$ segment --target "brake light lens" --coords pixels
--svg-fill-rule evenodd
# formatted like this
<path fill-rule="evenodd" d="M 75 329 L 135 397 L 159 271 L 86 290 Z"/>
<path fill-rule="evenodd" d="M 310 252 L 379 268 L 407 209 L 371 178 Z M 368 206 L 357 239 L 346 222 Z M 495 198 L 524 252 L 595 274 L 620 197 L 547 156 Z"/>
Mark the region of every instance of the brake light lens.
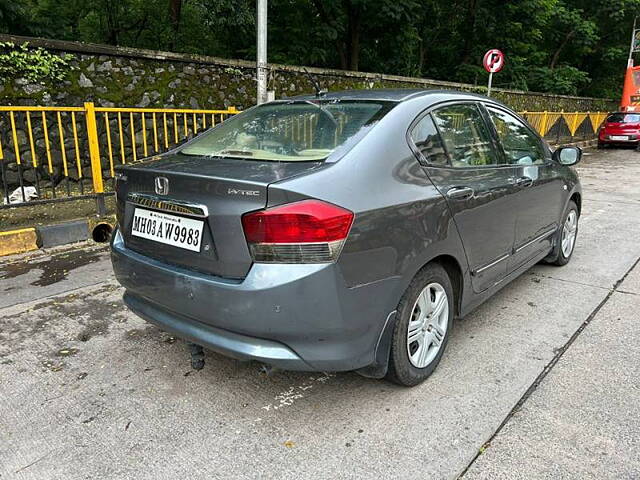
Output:
<path fill-rule="evenodd" d="M 350 230 L 354 217 L 353 212 L 331 204 L 317 200 L 306 200 L 246 214 L 242 218 L 243 229 L 254 261 L 259 262 L 284 263 L 323 263 L 335 261 L 339 255 Z"/>

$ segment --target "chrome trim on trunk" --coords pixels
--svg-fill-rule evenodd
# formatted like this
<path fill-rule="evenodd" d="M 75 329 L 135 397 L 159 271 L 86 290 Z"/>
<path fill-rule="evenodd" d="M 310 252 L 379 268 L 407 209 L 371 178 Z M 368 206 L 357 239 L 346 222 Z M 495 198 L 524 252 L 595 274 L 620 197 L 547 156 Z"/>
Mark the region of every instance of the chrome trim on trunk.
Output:
<path fill-rule="evenodd" d="M 206 205 L 193 203 L 172 199 L 164 199 L 153 195 L 138 193 L 129 193 L 126 200 L 138 206 L 150 208 L 170 213 L 183 214 L 203 218 L 208 217 L 208 209 Z"/>

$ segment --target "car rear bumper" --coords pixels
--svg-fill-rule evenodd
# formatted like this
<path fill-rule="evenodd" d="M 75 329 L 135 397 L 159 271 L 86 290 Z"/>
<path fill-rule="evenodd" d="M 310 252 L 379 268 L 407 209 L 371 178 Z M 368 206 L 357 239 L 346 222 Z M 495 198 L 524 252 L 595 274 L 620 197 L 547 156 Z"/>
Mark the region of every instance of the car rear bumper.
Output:
<path fill-rule="evenodd" d="M 229 280 L 168 265 L 127 249 L 118 231 L 112 242 L 111 256 L 116 277 L 126 290 L 124 300 L 131 310 L 146 320 L 180 337 L 235 358 L 261 361 L 283 369 L 310 371 L 345 371 L 359 369 L 375 363 L 377 346 L 385 323 L 393 308 L 389 308 L 396 280 L 389 279 L 353 288 L 346 287 L 336 264 L 279 265 L 271 264 L 254 264 L 243 281 Z"/>
<path fill-rule="evenodd" d="M 640 140 L 636 139 L 632 140 L 599 140 L 600 145 L 601 144 L 614 145 L 637 145 L 640 141 Z"/>
<path fill-rule="evenodd" d="M 162 308 L 158 305 L 142 297 L 126 292 L 123 298 L 126 305 L 135 313 L 142 318 L 155 325 L 180 337 L 231 357 L 239 359 L 252 359 L 272 364 L 280 368 L 291 370 L 314 370 L 311 366 L 307 364 L 292 350 L 280 343 L 237 334 L 202 323 L 179 314 Z"/>

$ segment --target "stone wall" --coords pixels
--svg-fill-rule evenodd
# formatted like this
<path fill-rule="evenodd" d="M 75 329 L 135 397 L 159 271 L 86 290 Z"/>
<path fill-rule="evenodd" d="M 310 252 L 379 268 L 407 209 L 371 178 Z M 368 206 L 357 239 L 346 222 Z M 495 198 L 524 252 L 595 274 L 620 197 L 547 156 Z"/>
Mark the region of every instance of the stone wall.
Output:
<path fill-rule="evenodd" d="M 48 105 L 75 106 L 91 100 L 100 106 L 221 108 L 231 106 L 243 109 L 255 103 L 255 65 L 251 62 L 183 54 L 4 35 L 0 35 L 0 42 L 28 43 L 35 47 L 39 46 L 54 52 L 63 52 L 73 55 L 73 69 L 66 80 L 57 84 L 32 84 L 20 78 L 0 78 L 0 105 Z M 471 85 L 381 74 L 308 68 L 323 88 L 330 90 L 373 88 L 403 88 L 452 89 L 482 92 L 484 88 Z M 494 96 L 516 110 L 539 111 L 594 111 L 615 109 L 618 103 L 612 100 L 543 94 L 499 89 L 494 89 Z M 269 64 L 269 89 L 275 90 L 277 98 L 313 92 L 313 88 L 302 67 Z"/>
<path fill-rule="evenodd" d="M 220 109 L 232 106 L 243 109 L 254 104 L 256 95 L 255 66 L 252 62 L 108 46 L 0 35 L 0 42 L 25 43 L 57 53 L 66 53 L 73 56 L 67 77 L 63 82 L 45 84 L 31 83 L 22 78 L 0 78 L 0 105 L 81 106 L 89 100 L 102 107 L 182 107 L 198 109 Z M 26 185 L 37 184 L 42 196 L 54 196 L 53 187 L 60 189 L 56 195 L 82 192 L 91 185 L 90 177 L 91 171 L 86 138 L 84 113 L 76 113 L 79 148 L 79 169 L 76 163 L 72 124 L 69 113 L 61 114 L 62 143 L 55 111 L 46 113 L 49 145 L 46 144 L 41 114 L 32 114 L 32 131 L 38 168 L 33 168 L 25 113 L 14 114 L 22 167 L 17 164 L 8 114 L 0 114 L 0 144 L 3 150 L 1 193 L 5 189 L 10 192 L 19 184 L 20 176 Z M 481 92 L 483 88 L 462 84 L 380 74 L 309 68 L 309 73 L 316 77 L 322 88 L 330 90 L 384 88 L 452 89 Z M 519 111 L 598 111 L 615 109 L 617 105 L 613 100 L 552 95 L 496 89 L 493 96 Z M 269 64 L 269 89 L 275 90 L 277 98 L 313 92 L 312 84 L 302 67 Z M 133 142 L 130 135 L 130 121 L 127 115 L 122 117 L 123 139 L 121 144 L 114 115 L 110 119 L 111 125 L 114 163 L 119 163 L 122 153 L 129 161 L 133 156 Z M 98 134 L 104 178 L 110 178 L 110 159 L 107 154 L 108 141 L 103 116 L 98 120 Z M 144 156 L 140 146 L 144 144 L 141 128 L 141 117 L 135 119 L 135 142 L 138 158 Z M 146 138 L 151 139 L 153 134 L 147 122 Z M 173 131 L 173 118 L 169 116 L 169 131 Z M 190 125 L 186 137 L 193 135 L 194 131 Z M 67 155 L 67 174 L 62 160 Z M 80 172 L 87 180 L 79 183 Z M 51 156 L 51 169 L 47 163 Z"/>

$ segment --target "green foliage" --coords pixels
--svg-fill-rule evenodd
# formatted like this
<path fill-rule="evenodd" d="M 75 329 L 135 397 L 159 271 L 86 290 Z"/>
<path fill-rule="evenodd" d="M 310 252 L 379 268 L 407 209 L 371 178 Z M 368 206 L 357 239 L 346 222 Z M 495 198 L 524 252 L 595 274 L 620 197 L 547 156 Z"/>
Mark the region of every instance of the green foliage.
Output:
<path fill-rule="evenodd" d="M 496 87 L 619 98 L 633 19 L 640 11 L 640 0 L 437 0 L 269 0 L 269 58 L 272 62 L 348 69 L 467 82 L 486 86 L 487 75 L 481 66 L 482 55 L 488 48 L 499 48 L 506 53 L 505 69 L 493 78 Z M 0 0 L 0 31 L 71 40 L 248 59 L 255 59 L 255 0 L 68 0 Z"/>
<path fill-rule="evenodd" d="M 16 34 L 29 33 L 29 27 L 28 16 L 26 12 L 25 6 L 20 3 L 13 0 L 0 0 L 0 32 L 5 31 L 10 31 Z"/>
<path fill-rule="evenodd" d="M 553 69 L 546 67 L 536 67 L 529 72 L 528 78 L 543 91 L 551 91 L 555 93 L 569 95 L 577 95 L 582 87 L 588 84 L 590 79 L 587 73 L 571 66 L 563 65 Z"/>
<path fill-rule="evenodd" d="M 31 83 L 60 81 L 64 80 L 68 73 L 72 68 L 69 62 L 73 57 L 70 55 L 55 55 L 41 48 L 30 49 L 27 43 L 19 45 L 9 42 L 0 42 L 0 78 L 24 78 Z"/>

